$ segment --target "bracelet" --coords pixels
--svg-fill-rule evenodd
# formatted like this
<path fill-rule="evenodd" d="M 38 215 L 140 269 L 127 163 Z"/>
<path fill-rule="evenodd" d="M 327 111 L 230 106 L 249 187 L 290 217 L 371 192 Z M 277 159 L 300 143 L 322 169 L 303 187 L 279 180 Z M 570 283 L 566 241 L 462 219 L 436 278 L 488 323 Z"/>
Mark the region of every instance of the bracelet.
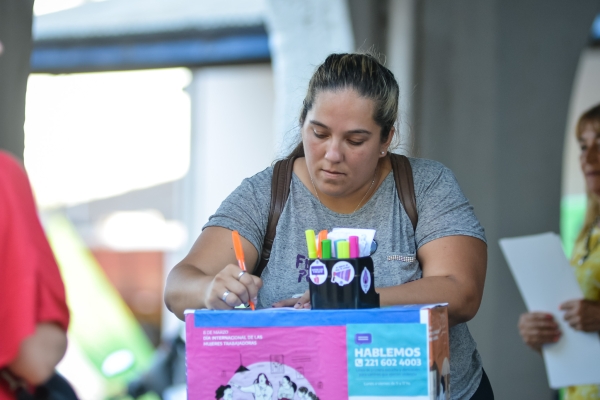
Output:
<path fill-rule="evenodd" d="M 22 380 L 16 376 L 9 370 L 6 368 L 2 368 L 4 369 L 0 369 L 0 376 L 7 384 L 11 392 L 15 392 L 19 389 L 22 388 L 26 389 L 27 387 L 26 383 Z"/>

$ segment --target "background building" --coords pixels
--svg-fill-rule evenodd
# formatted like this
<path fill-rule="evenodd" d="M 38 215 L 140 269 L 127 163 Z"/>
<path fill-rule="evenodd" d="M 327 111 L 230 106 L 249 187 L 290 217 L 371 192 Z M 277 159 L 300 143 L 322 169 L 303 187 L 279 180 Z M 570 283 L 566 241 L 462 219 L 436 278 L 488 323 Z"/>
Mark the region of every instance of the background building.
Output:
<path fill-rule="evenodd" d="M 164 123 L 170 125 L 187 118 L 189 139 L 180 134 L 181 148 L 162 148 L 174 158 L 161 158 L 159 151 L 150 160 L 172 166 L 179 153 L 181 165 L 152 182 L 134 174 L 129 187 L 109 186 L 110 190 L 73 203 L 55 198 L 47 209 L 62 209 L 91 248 L 95 246 L 98 259 L 150 252 L 163 261 L 162 275 L 184 253 L 218 203 L 243 178 L 267 166 L 294 139 L 294 122 L 306 81 L 315 66 L 331 51 L 366 50 L 373 45 L 387 56 L 387 64 L 400 81 L 403 142 L 400 151 L 440 161 L 452 169 L 485 228 L 490 252 L 483 305 L 475 319 L 469 323 L 497 397 L 514 399 L 551 398 L 541 357 L 522 344 L 515 325 L 525 307 L 498 246 L 499 238 L 561 230 L 561 197 L 564 209 L 580 209 L 581 182 L 573 165 L 572 130 L 576 115 L 598 100 L 599 51 L 591 29 L 600 8 L 600 0 L 563 1 L 465 0 L 446 2 L 405 0 L 289 1 L 160 1 L 116 0 L 81 2 L 80 6 L 36 17 L 32 39 L 32 2 L 27 0 L 0 0 L 0 38 L 5 50 L 0 60 L 0 147 L 22 155 L 24 148 L 25 89 L 30 65 L 33 73 L 84 73 L 112 71 L 123 79 L 122 88 L 133 82 L 123 71 L 147 70 L 149 80 L 137 86 L 142 98 L 150 97 L 161 74 L 174 76 L 164 88 L 181 102 L 180 116 Z M 133 241 L 125 248 L 110 248 L 103 233 L 111 216 L 113 223 L 139 218 L 173 230 L 169 238 L 153 238 L 153 246 Z M 49 135 L 36 154 L 34 145 L 25 151 L 28 169 L 45 154 L 63 151 Z M 109 150 L 128 149 L 128 142 L 115 138 Z M 165 318 L 162 324 L 163 334 L 177 329 L 176 323 Z M 122 286 L 121 290 L 133 311 L 132 287 Z M 128 267 L 105 267 L 115 283 L 117 272 Z M 563 234 L 577 230 L 563 220 Z M 81 143 L 85 146 L 87 130 L 81 130 Z M 126 94 L 114 92 L 113 103 Z M 179 242 L 167 240 L 183 232 Z M 185 132 L 185 125 L 172 131 Z"/>

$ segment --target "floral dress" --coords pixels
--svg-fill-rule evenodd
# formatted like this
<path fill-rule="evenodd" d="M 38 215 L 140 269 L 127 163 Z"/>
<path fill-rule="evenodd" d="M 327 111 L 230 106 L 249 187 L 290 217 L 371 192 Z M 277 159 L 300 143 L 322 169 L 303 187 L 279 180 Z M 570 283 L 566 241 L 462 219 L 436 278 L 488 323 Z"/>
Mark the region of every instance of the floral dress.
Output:
<path fill-rule="evenodd" d="M 600 301 L 600 230 L 596 225 L 592 231 L 588 242 L 587 237 L 576 242 L 573 252 L 571 264 L 574 268 L 577 279 L 584 295 L 584 298 L 588 300 Z M 562 400 L 600 400 L 600 385 L 581 385 L 564 388 L 560 391 Z"/>

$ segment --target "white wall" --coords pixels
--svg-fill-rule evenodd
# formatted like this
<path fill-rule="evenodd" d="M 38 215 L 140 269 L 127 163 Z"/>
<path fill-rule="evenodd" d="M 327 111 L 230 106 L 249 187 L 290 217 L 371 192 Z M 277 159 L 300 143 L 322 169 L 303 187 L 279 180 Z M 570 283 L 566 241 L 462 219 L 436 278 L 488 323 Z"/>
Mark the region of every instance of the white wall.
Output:
<path fill-rule="evenodd" d="M 273 126 L 273 79 L 270 65 L 253 65 L 203 68 L 194 71 L 193 83 L 189 89 L 192 100 L 192 159 L 191 168 L 193 176 L 194 224 L 190 232 L 194 238 L 199 234 L 201 227 L 216 210 L 220 204 L 241 182 L 245 178 L 251 176 L 269 166 L 275 158 Z"/>
<path fill-rule="evenodd" d="M 175 218 L 183 222 L 188 230 L 188 243 L 181 250 L 167 254 L 165 265 L 165 274 L 185 256 L 200 233 L 203 226 L 225 198 L 246 178 L 270 166 L 275 157 L 275 136 L 273 130 L 273 117 L 274 99 L 273 76 L 270 64 L 253 65 L 203 67 L 193 71 L 193 81 L 187 89 L 190 95 L 192 112 L 190 168 L 185 178 L 176 183 L 174 203 Z M 164 310 L 163 335 L 171 336 L 181 325 L 173 314 Z"/>
<path fill-rule="evenodd" d="M 298 116 L 308 87 L 308 83 L 316 68 L 330 53 L 344 53 L 353 51 L 353 34 L 346 0 L 283 0 L 267 0 L 266 22 L 269 33 L 269 43 L 276 84 L 276 113 L 274 121 L 277 138 L 277 151 L 280 156 L 286 155 L 296 142 L 298 131 Z"/>

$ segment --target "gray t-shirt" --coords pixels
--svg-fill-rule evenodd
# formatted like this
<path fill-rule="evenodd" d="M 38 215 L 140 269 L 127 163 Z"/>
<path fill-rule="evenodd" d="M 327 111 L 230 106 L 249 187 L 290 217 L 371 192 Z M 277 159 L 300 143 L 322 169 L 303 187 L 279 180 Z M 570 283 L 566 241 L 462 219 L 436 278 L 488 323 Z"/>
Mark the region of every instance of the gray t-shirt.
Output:
<path fill-rule="evenodd" d="M 270 259 L 262 275 L 264 285 L 258 295 L 258 308 L 270 307 L 276 302 L 308 289 L 308 260 L 304 230 L 330 230 L 335 227 L 371 228 L 376 230 L 377 251 L 371 255 L 375 268 L 374 279 L 376 288 L 397 285 L 422 278 L 422 271 L 418 261 L 405 262 L 401 256 L 415 256 L 418 248 L 433 240 L 450 235 L 468 235 L 485 241 L 484 231 L 451 171 L 440 163 L 425 159 L 409 158 L 413 170 L 414 184 L 418 215 L 418 224 L 415 232 L 408 216 L 400 204 L 392 171 L 368 202 L 353 214 L 339 214 L 324 207 L 294 173 L 292 179 L 289 196 L 279 221 Z M 246 180 L 226 199 L 204 227 L 217 226 L 239 231 L 241 235 L 251 242 L 260 254 L 266 230 L 269 211 L 273 168 L 270 167 Z M 469 399 L 478 387 L 482 374 L 481 359 L 466 324 L 462 323 L 450 328 L 450 386 L 453 399 Z"/>

